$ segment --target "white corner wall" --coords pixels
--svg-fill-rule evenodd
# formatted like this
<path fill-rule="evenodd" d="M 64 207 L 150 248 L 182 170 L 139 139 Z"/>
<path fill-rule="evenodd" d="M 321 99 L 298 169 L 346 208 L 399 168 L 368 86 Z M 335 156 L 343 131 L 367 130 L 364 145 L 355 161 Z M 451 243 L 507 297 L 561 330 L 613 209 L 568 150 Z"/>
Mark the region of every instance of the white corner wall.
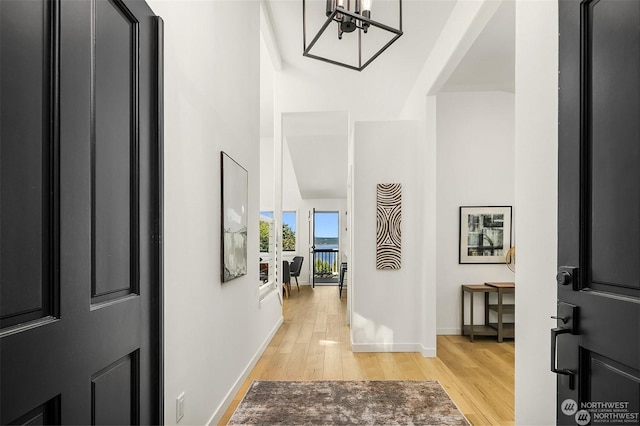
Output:
<path fill-rule="evenodd" d="M 556 313 L 556 286 L 555 279 L 557 256 L 557 190 L 558 28 L 558 0 L 518 0 L 516 4 L 516 67 L 515 134 L 517 231 L 516 316 L 515 419 L 516 425 L 555 425 L 556 401 L 556 377 L 550 371 L 549 359 L 550 347 L 549 331 L 556 323 L 549 318 Z"/>
<path fill-rule="evenodd" d="M 275 181 L 275 177 L 274 164 L 275 160 L 274 155 L 274 142 L 273 137 L 262 137 L 260 140 L 260 149 L 259 153 L 260 157 L 260 190 L 259 211 L 274 211 Z"/>
<path fill-rule="evenodd" d="M 352 299 L 352 349 L 356 352 L 390 352 L 395 351 L 418 352 L 431 356 L 435 356 L 435 329 L 429 337 L 425 331 L 428 325 L 422 322 L 434 323 L 436 317 L 430 318 L 429 314 L 435 314 L 435 287 L 423 277 L 423 236 L 426 226 L 423 213 L 424 208 L 423 159 L 426 139 L 424 122 L 414 121 L 393 121 L 389 122 L 356 122 L 354 126 L 353 155 L 353 196 L 352 256 L 349 267 L 351 272 L 350 295 Z M 376 270 L 376 187 L 377 183 L 402 183 L 402 267 L 398 270 Z M 428 306 L 427 300 L 433 302 L 434 306 Z"/>
<path fill-rule="evenodd" d="M 165 21 L 165 227 L 164 360 L 165 424 L 176 424 L 176 396 L 185 392 L 185 412 L 180 424 L 201 424 L 216 423 L 282 320 L 281 307 L 276 292 L 262 303 L 258 303 L 258 282 L 259 138 L 259 2 L 149 0 L 150 5 Z M 249 171 L 248 236 L 248 275 L 222 285 L 220 277 L 220 151 L 225 151 Z M 242 16 L 242 26 L 229 17 Z"/>
<path fill-rule="evenodd" d="M 514 281 L 514 274 L 503 264 L 459 264 L 459 206 L 514 206 L 514 94 L 505 92 L 461 92 L 457 93 L 442 93 L 437 96 L 437 167 L 436 178 L 437 194 L 436 198 L 437 220 L 436 258 L 437 292 L 437 334 L 459 334 L 461 326 L 460 301 L 462 284 L 481 284 L 485 282 Z M 484 322 L 482 300 L 476 296 L 475 324 Z M 513 218 L 516 223 L 516 213 L 513 209 Z M 469 322 L 467 309 L 465 322 Z"/>

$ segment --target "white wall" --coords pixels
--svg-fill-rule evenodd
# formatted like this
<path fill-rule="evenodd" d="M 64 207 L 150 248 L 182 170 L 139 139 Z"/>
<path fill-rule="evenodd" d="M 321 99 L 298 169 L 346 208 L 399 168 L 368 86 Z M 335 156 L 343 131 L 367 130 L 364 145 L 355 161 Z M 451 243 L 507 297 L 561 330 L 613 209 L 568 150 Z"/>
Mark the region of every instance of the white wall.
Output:
<path fill-rule="evenodd" d="M 356 122 L 354 130 L 353 187 L 353 241 L 351 265 L 353 265 L 350 293 L 352 300 L 352 342 L 354 351 L 406 351 L 432 354 L 436 351 L 432 341 L 427 346 L 422 318 L 425 312 L 434 312 L 424 303 L 426 294 L 429 300 L 435 300 L 435 288 L 429 288 L 422 275 L 423 256 L 422 239 L 425 223 L 423 216 L 423 156 L 425 135 L 423 123 L 416 121 L 395 121 L 391 122 Z M 376 187 L 377 183 L 402 183 L 402 268 L 398 270 L 377 270 L 375 262 L 376 238 Z M 434 316 L 426 321 L 436 321 Z"/>
<path fill-rule="evenodd" d="M 150 5 L 165 21 L 165 282 L 165 384 L 165 424 L 175 424 L 176 396 L 185 391 L 185 415 L 180 424 L 206 424 L 222 415 L 244 375 L 248 373 L 282 320 L 281 308 L 276 292 L 259 305 L 258 298 L 259 123 L 259 2 L 149 0 Z M 220 278 L 220 153 L 221 149 L 249 170 L 248 236 L 248 275 L 222 285 Z M 242 16 L 242 25 L 229 17 Z"/>
<path fill-rule="evenodd" d="M 459 264 L 459 206 L 514 206 L 514 94 L 505 92 L 462 92 L 458 93 L 442 93 L 437 96 L 437 202 L 437 330 L 438 334 L 460 334 L 460 289 L 462 284 L 481 284 L 485 282 L 514 281 L 514 274 L 503 264 Z M 476 297 L 475 324 L 483 323 L 483 301 Z"/>
<path fill-rule="evenodd" d="M 550 318 L 556 311 L 556 285 L 555 280 L 557 252 L 557 166 L 558 32 L 558 0 L 521 0 L 516 2 L 516 63 L 515 134 L 517 231 L 516 314 L 515 423 L 519 425 L 555 424 L 556 400 L 555 376 L 549 371 L 550 340 L 548 331 L 556 325 Z"/>
<path fill-rule="evenodd" d="M 274 164 L 275 160 L 274 155 L 274 146 L 273 137 L 262 137 L 260 141 L 260 198 L 259 203 L 260 211 L 274 211 L 274 197 L 275 187 L 274 183 L 275 179 Z"/>
<path fill-rule="evenodd" d="M 275 185 L 276 179 L 280 173 L 280 169 L 276 174 L 276 157 L 274 139 L 273 137 L 262 137 L 260 144 L 260 161 L 261 165 L 260 176 L 260 211 L 275 211 Z M 282 144 L 282 202 L 284 206 L 284 210 L 288 210 L 287 206 L 295 206 L 300 202 L 301 198 L 294 171 L 287 143 Z"/>

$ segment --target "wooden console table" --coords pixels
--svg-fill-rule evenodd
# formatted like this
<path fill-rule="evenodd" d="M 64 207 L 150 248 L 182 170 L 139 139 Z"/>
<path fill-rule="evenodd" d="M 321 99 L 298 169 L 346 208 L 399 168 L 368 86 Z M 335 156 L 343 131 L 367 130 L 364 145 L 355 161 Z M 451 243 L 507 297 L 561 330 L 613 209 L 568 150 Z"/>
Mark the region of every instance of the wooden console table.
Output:
<path fill-rule="evenodd" d="M 515 304 L 503 304 L 503 294 L 515 294 L 515 282 L 487 282 L 486 285 L 493 287 L 497 289 L 498 297 L 497 304 L 489 304 L 488 309 L 497 313 L 497 323 L 488 324 L 497 330 L 498 342 L 502 342 L 504 337 L 510 338 L 514 338 L 515 334 L 515 321 L 506 323 L 503 320 L 503 315 L 507 314 L 511 315 L 515 314 Z"/>
<path fill-rule="evenodd" d="M 515 286 L 513 282 L 488 282 L 483 284 L 474 284 L 462 285 L 461 292 L 462 299 L 461 306 L 461 335 L 469 335 L 470 341 L 474 342 L 474 336 L 478 335 L 487 336 L 497 336 L 498 342 L 502 342 L 505 337 L 510 338 L 514 338 L 514 322 L 507 323 L 503 321 L 503 314 L 515 314 L 515 304 L 503 304 L 503 295 L 509 293 L 515 293 Z M 478 325 L 474 324 L 474 293 L 480 293 L 484 294 L 484 324 Z M 469 293 L 470 297 L 470 320 L 468 325 L 464 324 L 465 306 L 465 293 Z M 489 293 L 497 293 L 497 304 L 491 304 L 489 298 Z M 497 322 L 491 324 L 489 316 L 490 311 L 494 311 L 497 315 Z"/>

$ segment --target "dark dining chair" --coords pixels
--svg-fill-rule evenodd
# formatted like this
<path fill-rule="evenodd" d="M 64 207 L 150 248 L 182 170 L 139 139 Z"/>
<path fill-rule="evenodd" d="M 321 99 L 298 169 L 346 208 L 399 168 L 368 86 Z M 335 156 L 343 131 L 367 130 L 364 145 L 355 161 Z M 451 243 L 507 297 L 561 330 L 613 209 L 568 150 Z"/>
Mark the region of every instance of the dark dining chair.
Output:
<path fill-rule="evenodd" d="M 341 294 L 344 286 L 346 287 L 345 282 L 347 271 L 347 262 L 342 262 L 341 265 L 340 269 L 339 284 L 339 298 L 341 298 Z"/>
<path fill-rule="evenodd" d="M 300 256 L 295 256 L 292 261 L 290 269 L 290 275 L 295 278 L 298 290 L 300 292 L 298 280 L 298 276 L 300 275 L 302 268 L 304 257 Z"/>
<path fill-rule="evenodd" d="M 290 275 L 290 266 L 288 261 L 284 260 L 283 259 L 282 266 L 283 266 L 282 271 L 282 284 L 283 288 L 286 298 L 289 298 L 290 290 L 291 290 L 290 281 L 291 280 Z"/>

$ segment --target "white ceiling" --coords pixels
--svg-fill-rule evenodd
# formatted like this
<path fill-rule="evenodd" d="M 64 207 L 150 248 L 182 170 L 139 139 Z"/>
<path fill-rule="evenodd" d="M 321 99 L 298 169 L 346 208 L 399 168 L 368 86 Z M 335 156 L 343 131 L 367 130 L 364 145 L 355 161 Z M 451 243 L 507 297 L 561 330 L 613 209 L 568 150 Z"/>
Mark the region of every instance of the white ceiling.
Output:
<path fill-rule="evenodd" d="M 441 91 L 491 91 L 489 90 L 515 92 L 515 1 L 504 1 L 487 24 L 456 69 L 443 87 Z"/>
<path fill-rule="evenodd" d="M 303 198 L 346 198 L 347 162 L 347 150 L 349 122 L 368 120 L 392 120 L 397 118 L 423 66 L 456 4 L 456 0 L 403 0 L 403 35 L 363 71 L 359 72 L 303 57 L 302 22 L 302 0 L 264 0 L 266 12 L 272 27 L 277 49 L 282 60 L 282 70 L 273 72 L 267 58 L 265 43 L 262 44 L 261 77 L 261 134 L 266 137 L 273 136 L 273 106 L 275 98 L 283 115 L 282 135 L 288 144 L 299 189 Z M 445 85 L 442 91 L 479 90 L 499 90 L 514 91 L 514 8 L 512 0 L 505 0 Z M 373 0 L 373 18 L 385 23 L 380 10 L 397 4 L 397 0 Z M 307 11 L 323 9 L 325 0 L 307 0 Z M 348 34 L 339 42 L 329 27 L 327 43 L 349 43 Z M 308 18 L 308 41 L 316 34 L 311 28 L 321 21 Z M 391 26 L 395 26 L 398 17 L 391 8 Z"/>
<path fill-rule="evenodd" d="M 290 154 L 301 197 L 305 199 L 331 199 L 347 197 L 347 143 L 349 127 L 349 118 L 347 112 L 311 112 L 309 113 L 287 113 L 283 115 L 283 132 Z"/>

